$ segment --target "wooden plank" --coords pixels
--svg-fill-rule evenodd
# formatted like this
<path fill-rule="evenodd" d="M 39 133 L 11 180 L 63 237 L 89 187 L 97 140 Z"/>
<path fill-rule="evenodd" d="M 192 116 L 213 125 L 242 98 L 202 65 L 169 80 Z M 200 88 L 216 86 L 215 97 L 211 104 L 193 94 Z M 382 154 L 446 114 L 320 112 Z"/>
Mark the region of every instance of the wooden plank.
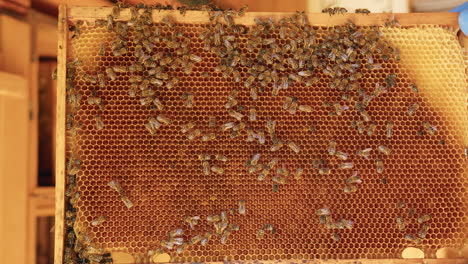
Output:
<path fill-rule="evenodd" d="M 36 187 L 30 194 L 30 199 L 33 206 L 33 216 L 53 216 L 55 208 L 55 187 Z"/>
<path fill-rule="evenodd" d="M 27 221 L 28 205 L 27 188 L 28 176 L 27 165 L 28 139 L 28 123 L 27 119 L 28 107 L 28 88 L 26 79 L 17 75 L 6 73 L 0 73 L 0 189 L 0 238 L 0 263 L 26 263 L 27 253 Z"/>
<path fill-rule="evenodd" d="M 66 69 L 67 47 L 66 41 L 67 39 L 67 10 L 66 6 L 62 5 L 59 8 L 58 31 L 58 58 L 57 73 L 58 77 L 57 86 L 56 109 L 56 144 L 55 174 L 56 178 L 55 197 L 55 243 L 54 262 L 57 264 L 62 263 L 63 255 L 63 249 L 64 243 L 63 239 L 64 235 L 64 200 L 65 178 L 65 131 L 66 91 L 65 82 L 66 84 Z"/>
<path fill-rule="evenodd" d="M 402 25 L 431 24 L 435 24 L 456 27 L 458 27 L 458 13 L 435 13 L 431 14 L 415 13 L 410 14 L 406 13 L 396 14 L 389 14 L 385 13 L 377 14 L 347 14 L 331 16 L 323 13 L 308 13 L 308 17 L 311 24 L 316 25 L 328 25 L 326 26 L 341 24 L 351 21 L 356 24 L 365 26 L 372 25 L 384 25 L 387 20 L 392 19 L 396 19 Z M 102 19 L 111 13 L 111 8 L 107 7 L 76 7 L 68 7 L 69 20 L 72 21 L 82 20 L 87 21 L 93 21 L 96 19 Z M 165 16 L 169 15 L 174 18 L 177 22 L 184 23 L 199 23 L 203 24 L 209 22 L 209 18 L 205 12 L 197 11 L 187 11 L 185 17 L 179 13 L 168 10 L 163 10 L 159 11 L 155 10 L 153 13 L 153 21 L 160 22 Z M 274 13 L 266 12 L 249 12 L 243 17 L 239 17 L 235 19 L 236 23 L 247 25 L 253 25 L 256 17 L 270 18 L 277 19 L 294 14 L 290 12 L 278 12 Z M 119 19 L 125 21 L 130 19 L 130 11 L 127 9 L 121 11 Z"/>
<path fill-rule="evenodd" d="M 30 62 L 31 28 L 29 23 L 9 16 L 4 14 L 0 15 L 0 51 L 1 55 L 0 62 L 0 71 L 16 74 L 27 77 L 29 73 Z"/>
<path fill-rule="evenodd" d="M 33 25 L 35 29 L 35 34 L 36 38 L 34 41 L 35 49 L 35 53 L 40 57 L 57 57 L 57 50 L 56 46 L 57 40 L 57 18 L 50 16 L 37 12 L 32 12 L 32 17 Z"/>

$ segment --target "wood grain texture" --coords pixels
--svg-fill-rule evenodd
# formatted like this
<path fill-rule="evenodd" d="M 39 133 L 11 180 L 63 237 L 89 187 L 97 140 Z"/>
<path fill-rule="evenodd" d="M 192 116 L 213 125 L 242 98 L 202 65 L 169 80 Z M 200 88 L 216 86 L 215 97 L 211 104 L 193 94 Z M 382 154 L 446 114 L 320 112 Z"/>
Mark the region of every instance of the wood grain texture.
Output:
<path fill-rule="evenodd" d="M 59 8 L 58 31 L 58 45 L 57 86 L 56 109 L 56 145 L 55 174 L 56 178 L 55 197 L 55 245 L 54 262 L 58 264 L 62 263 L 63 255 L 64 222 L 64 200 L 65 178 L 65 133 L 66 89 L 65 85 L 66 81 L 66 69 L 67 47 L 66 42 L 68 33 L 66 20 L 67 16 L 67 11 L 66 6 L 62 5 Z"/>
<path fill-rule="evenodd" d="M 323 13 L 308 13 L 309 22 L 314 25 L 333 25 L 342 24 L 351 21 L 358 25 L 384 25 L 387 20 L 391 19 L 395 19 L 402 25 L 429 24 L 433 24 L 436 20 L 438 25 L 443 25 L 447 26 L 458 27 L 458 13 L 435 13 L 429 14 L 417 13 L 407 14 L 409 13 L 395 14 L 347 14 L 331 16 Z M 68 19 L 74 22 L 81 20 L 92 22 L 97 19 L 102 19 L 111 13 L 111 8 L 105 7 L 68 7 Z M 163 10 L 159 11 L 155 10 L 153 13 L 153 21 L 158 22 L 168 14 L 178 22 L 183 23 L 209 23 L 207 13 L 199 11 L 187 11 L 185 16 L 181 15 L 177 12 Z M 253 25 L 255 17 L 278 19 L 285 16 L 292 15 L 292 12 L 248 12 L 244 17 L 236 18 L 235 22 L 240 24 L 249 25 Z M 125 21 L 130 19 L 130 11 L 127 9 L 121 11 L 119 19 Z"/>

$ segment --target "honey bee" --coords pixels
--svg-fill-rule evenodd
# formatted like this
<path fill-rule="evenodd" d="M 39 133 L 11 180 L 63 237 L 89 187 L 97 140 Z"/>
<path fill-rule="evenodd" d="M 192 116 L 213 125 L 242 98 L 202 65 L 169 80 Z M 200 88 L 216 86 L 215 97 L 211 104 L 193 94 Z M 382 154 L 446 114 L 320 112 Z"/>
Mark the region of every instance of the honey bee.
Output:
<path fill-rule="evenodd" d="M 158 115 L 157 117 L 157 121 L 158 121 L 163 124 L 166 124 L 167 125 L 171 123 L 171 120 L 170 119 L 163 115 Z"/>
<path fill-rule="evenodd" d="M 205 159 L 202 163 L 202 166 L 204 175 L 208 175 L 206 176 L 210 175 L 211 170 L 210 169 L 210 165 L 208 161 L 206 160 Z"/>
<path fill-rule="evenodd" d="M 202 60 L 202 58 L 201 57 L 194 54 L 190 54 L 189 57 L 190 60 L 194 62 L 201 62 Z"/>
<path fill-rule="evenodd" d="M 212 166 L 211 169 L 211 171 L 216 173 L 220 175 L 223 175 L 224 173 L 224 169 L 217 166 Z"/>
<path fill-rule="evenodd" d="M 323 167 L 319 169 L 319 174 L 324 175 L 328 175 L 332 172 L 331 171 L 330 169 L 326 167 Z"/>
<path fill-rule="evenodd" d="M 336 142 L 335 140 L 332 140 L 330 141 L 329 142 L 328 152 L 330 156 L 331 154 L 333 157 L 336 153 Z"/>
<path fill-rule="evenodd" d="M 112 180 L 108 182 L 108 186 L 112 189 L 119 193 L 119 194 L 123 193 L 123 189 L 119 183 L 118 181 Z"/>
<path fill-rule="evenodd" d="M 273 184 L 272 187 L 272 191 L 274 192 L 278 192 L 279 188 L 279 185 L 277 184 Z"/>
<path fill-rule="evenodd" d="M 331 215 L 331 212 L 329 208 L 327 207 L 323 208 L 321 208 L 317 210 L 316 210 L 315 214 L 318 216 L 326 216 Z"/>
<path fill-rule="evenodd" d="M 164 241 L 164 240 L 160 242 L 160 246 L 162 246 L 162 247 L 167 249 L 172 250 L 174 246 L 174 243 L 168 241 Z"/>
<path fill-rule="evenodd" d="M 165 109 L 164 105 L 162 103 L 158 98 L 154 98 L 153 101 L 152 101 L 155 106 L 156 106 L 157 110 L 162 111 Z"/>
<path fill-rule="evenodd" d="M 100 216 L 96 218 L 91 221 L 91 225 L 93 226 L 97 226 L 103 223 L 106 219 L 106 217 L 104 216 Z"/>
<path fill-rule="evenodd" d="M 389 90 L 393 87 L 396 86 L 396 81 L 397 75 L 395 74 L 389 74 L 386 78 L 386 82 L 388 90 Z"/>
<path fill-rule="evenodd" d="M 368 136 L 372 136 L 375 132 L 377 124 L 375 123 L 371 123 L 368 128 L 367 134 Z"/>
<path fill-rule="evenodd" d="M 274 152 L 277 151 L 282 148 L 284 144 L 283 141 L 279 140 L 276 140 L 272 143 L 274 144 L 270 147 L 270 151 Z"/>
<path fill-rule="evenodd" d="M 186 218 L 185 216 L 184 222 L 188 224 L 192 230 L 194 229 L 195 225 L 197 225 L 199 220 L 202 219 L 198 216 L 192 216 L 194 217 L 187 216 Z"/>
<path fill-rule="evenodd" d="M 249 121 L 255 121 L 257 120 L 256 113 L 256 109 L 255 107 L 251 107 L 249 110 Z"/>
<path fill-rule="evenodd" d="M 415 115 L 414 114 L 418 109 L 420 107 L 419 103 L 415 103 L 413 104 L 409 107 L 408 112 L 407 112 L 409 116 Z"/>
<path fill-rule="evenodd" d="M 264 143 L 265 145 L 266 138 L 265 140 L 265 135 L 263 130 L 259 130 L 258 132 L 254 134 L 254 138 L 256 138 L 259 142 L 259 143 L 263 145 Z"/>
<path fill-rule="evenodd" d="M 245 5 L 241 7 L 238 12 L 238 16 L 241 17 L 245 15 L 245 14 L 248 10 L 248 5 Z"/>
<path fill-rule="evenodd" d="M 350 108 L 347 106 L 341 106 L 341 104 L 339 103 L 334 103 L 333 105 L 335 112 L 338 116 L 341 116 L 343 112 L 344 111 Z"/>
<path fill-rule="evenodd" d="M 357 185 L 353 184 L 349 185 L 348 185 L 344 187 L 343 191 L 346 193 L 353 193 L 357 191 L 358 189 Z"/>
<path fill-rule="evenodd" d="M 237 105 L 238 103 L 239 102 L 235 99 L 229 99 L 227 103 L 225 104 L 225 108 L 228 109 L 229 109 Z"/>
<path fill-rule="evenodd" d="M 127 53 L 128 52 L 127 48 L 123 47 L 122 48 L 113 50 L 113 55 L 117 57 L 120 56 L 121 56 Z"/>
<path fill-rule="evenodd" d="M 415 235 L 410 234 L 406 234 L 404 238 L 410 242 L 417 244 L 419 244 L 421 241 L 421 239 L 414 236 Z"/>
<path fill-rule="evenodd" d="M 105 77 L 103 73 L 98 73 L 97 76 L 98 82 L 100 87 L 103 88 L 104 88 L 106 83 L 105 81 Z"/>
<path fill-rule="evenodd" d="M 405 221 L 402 217 L 398 217 L 396 218 L 397 226 L 400 232 L 404 232 L 406 230 L 406 226 Z"/>
<path fill-rule="evenodd" d="M 221 221 L 221 219 L 219 215 L 209 215 L 208 217 L 207 215 L 206 221 L 212 223 Z"/>
<path fill-rule="evenodd" d="M 422 239 L 424 239 L 426 237 L 428 229 L 429 229 L 429 225 L 430 224 L 427 223 L 423 224 L 423 225 L 418 233 L 418 236 Z"/>
<path fill-rule="evenodd" d="M 116 74 L 112 67 L 107 67 L 105 71 L 107 75 L 107 77 L 113 81 L 117 78 Z"/>
<path fill-rule="evenodd" d="M 173 230 L 168 233 L 169 238 L 173 238 L 175 237 L 182 236 L 184 233 L 184 231 L 180 228 Z"/>
<path fill-rule="evenodd" d="M 93 75 L 85 74 L 83 77 L 85 81 L 89 82 L 93 84 L 96 84 L 98 81 L 97 76 Z"/>
<path fill-rule="evenodd" d="M 266 123 L 266 126 L 267 130 L 270 135 L 274 135 L 275 133 L 276 121 L 275 121 L 268 119 Z"/>
<path fill-rule="evenodd" d="M 69 202 L 73 205 L 75 205 L 78 201 L 81 195 L 80 192 L 75 192 L 71 198 L 70 198 Z"/>
<path fill-rule="evenodd" d="M 124 203 L 127 208 L 130 208 L 134 206 L 133 202 L 125 195 L 121 195 L 121 199 L 123 203 Z"/>
<path fill-rule="evenodd" d="M 437 130 L 437 128 L 429 123 L 429 122 L 426 121 L 422 123 L 424 127 L 428 134 L 432 135 L 436 135 L 435 134 Z"/>
<path fill-rule="evenodd" d="M 87 99 L 88 104 L 93 105 L 95 105 L 100 106 L 102 102 L 101 98 L 95 96 L 92 96 L 88 97 L 88 101 Z"/>
<path fill-rule="evenodd" d="M 96 115 L 95 118 L 96 129 L 98 130 L 102 130 L 104 128 L 104 124 L 100 115 Z"/>
<path fill-rule="evenodd" d="M 298 110 L 299 108 L 299 111 L 305 112 L 309 113 L 312 112 L 312 107 L 308 105 L 299 105 Z"/>
<path fill-rule="evenodd" d="M 330 16 L 334 14 L 334 12 L 333 8 L 327 7 L 329 8 L 326 8 L 322 9 L 322 13 L 328 13 Z"/>
<path fill-rule="evenodd" d="M 387 147 L 381 145 L 379 146 L 378 147 L 378 151 L 379 151 L 384 154 L 386 155 L 390 155 L 391 154 L 391 150 Z"/>
<path fill-rule="evenodd" d="M 192 93 L 185 93 L 182 95 L 182 99 L 184 102 L 184 106 L 188 108 L 192 108 L 194 103 L 193 100 L 194 102 L 194 97 Z"/>
<path fill-rule="evenodd" d="M 391 121 L 387 121 L 386 128 L 386 136 L 387 138 L 391 138 L 393 134 L 393 129 L 394 123 Z"/>
<path fill-rule="evenodd" d="M 233 122 L 230 122 L 226 123 L 221 126 L 221 130 L 224 131 L 226 131 L 232 129 L 235 125 L 235 123 Z"/>
<path fill-rule="evenodd" d="M 261 156 L 261 154 L 259 153 L 255 153 L 257 154 L 254 154 L 252 158 L 250 158 L 252 159 L 248 161 L 249 165 L 253 165 L 253 166 L 257 165 L 259 160 Z"/>
<path fill-rule="evenodd" d="M 98 53 L 99 56 L 104 56 L 105 54 L 106 47 L 106 43 L 102 43 L 100 46 Z"/>
<path fill-rule="evenodd" d="M 226 245 L 227 240 L 229 237 L 231 232 L 229 231 L 225 231 L 222 235 L 220 241 L 220 243 L 224 245 L 225 243 Z"/>
<path fill-rule="evenodd" d="M 370 153 L 371 155 L 372 148 L 365 148 L 367 149 L 360 150 L 356 152 L 356 155 L 360 156 L 366 159 L 369 159 Z"/>
<path fill-rule="evenodd" d="M 217 137 L 215 133 L 209 133 L 202 136 L 202 141 L 210 141 L 216 139 L 216 137 Z"/>
<path fill-rule="evenodd" d="M 303 168 L 297 168 L 297 169 L 294 174 L 294 179 L 298 180 L 302 179 L 303 171 L 304 171 Z"/>
<path fill-rule="evenodd" d="M 335 154 L 335 156 L 342 160 L 347 160 L 348 158 L 348 154 L 341 151 L 336 151 Z"/>
<path fill-rule="evenodd" d="M 188 134 L 188 137 L 187 135 L 188 140 L 193 140 L 199 136 L 201 135 L 201 131 L 200 129 L 196 129 L 192 131 Z"/>
<path fill-rule="evenodd" d="M 415 85 L 414 83 L 410 85 L 411 90 L 416 93 L 420 92 L 419 91 L 418 86 L 417 88 L 416 83 Z"/>
<path fill-rule="evenodd" d="M 252 99 L 253 100 L 257 100 L 258 96 L 258 92 L 256 87 L 251 87 L 250 90 L 250 96 Z"/>
<path fill-rule="evenodd" d="M 381 159 L 377 159 L 376 162 L 376 169 L 377 173 L 381 174 L 383 172 L 384 168 L 383 161 Z"/>
<path fill-rule="evenodd" d="M 219 161 L 224 162 L 228 161 L 228 158 L 225 156 L 221 154 L 216 154 L 214 158 Z"/>
<path fill-rule="evenodd" d="M 161 123 L 157 121 L 154 117 L 150 117 L 148 120 L 148 123 L 146 124 L 145 125 L 146 130 L 152 135 L 155 135 L 157 130 L 161 127 Z"/>
<path fill-rule="evenodd" d="M 286 184 L 287 182 L 286 178 L 281 176 L 276 176 L 272 178 L 272 181 L 279 184 Z"/>
<path fill-rule="evenodd" d="M 362 118 L 363 116 L 364 121 L 367 122 L 371 121 L 371 119 L 368 113 L 364 110 L 360 110 L 359 112 L 361 116 Z"/>
<path fill-rule="evenodd" d="M 427 214 L 420 216 L 417 220 L 417 221 L 419 224 L 429 221 L 432 217 L 432 215 L 428 214 Z"/>
<path fill-rule="evenodd" d="M 344 163 L 340 163 L 338 166 L 338 168 L 343 169 L 350 169 L 354 167 L 354 163 L 352 162 L 346 162 Z"/>
<path fill-rule="evenodd" d="M 140 63 L 137 63 L 130 65 L 128 68 L 129 71 L 132 72 L 139 71 L 143 71 L 144 69 L 143 65 L 139 64 Z"/>
<path fill-rule="evenodd" d="M 355 122 L 354 122 L 358 129 L 358 131 L 360 134 L 364 133 L 365 127 L 363 122 L 361 121 L 357 121 Z"/>
<path fill-rule="evenodd" d="M 263 238 L 265 234 L 265 230 L 262 228 L 258 230 L 256 234 L 257 238 L 257 239 L 261 239 Z"/>
<path fill-rule="evenodd" d="M 246 133 L 247 133 L 247 137 L 246 141 L 248 142 L 252 142 L 256 139 L 254 137 L 255 134 L 252 128 L 247 128 Z"/>
<path fill-rule="evenodd" d="M 299 153 L 300 152 L 300 148 L 299 147 L 295 142 L 291 141 L 289 141 L 288 143 L 287 141 L 287 146 L 291 148 L 295 153 Z"/>
<path fill-rule="evenodd" d="M 192 129 L 196 126 L 196 124 L 192 122 L 191 122 L 189 123 L 188 123 L 184 125 L 181 126 L 181 131 L 182 133 L 186 133 Z"/>
<path fill-rule="evenodd" d="M 245 215 L 246 214 L 245 201 L 246 200 L 240 200 L 239 202 L 238 213 L 242 215 Z"/>
<path fill-rule="evenodd" d="M 372 13 L 367 9 L 357 8 L 359 9 L 355 9 L 355 13 L 359 13 L 366 14 Z"/>

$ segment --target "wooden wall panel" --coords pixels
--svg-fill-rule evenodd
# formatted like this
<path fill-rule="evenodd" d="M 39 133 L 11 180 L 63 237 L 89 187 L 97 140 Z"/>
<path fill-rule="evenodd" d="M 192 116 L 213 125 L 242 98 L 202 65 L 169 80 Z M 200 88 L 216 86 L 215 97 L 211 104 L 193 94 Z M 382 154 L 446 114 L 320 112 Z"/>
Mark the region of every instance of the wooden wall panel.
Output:
<path fill-rule="evenodd" d="M 28 181 L 27 158 L 28 146 L 27 148 L 28 126 L 28 88 L 26 79 L 16 75 L 4 73 L 0 73 L 0 238 L 0 263 L 16 263 L 21 264 L 26 263 L 27 219 L 27 206 L 28 202 L 27 198 Z"/>
<path fill-rule="evenodd" d="M 29 74 L 31 46 L 31 28 L 29 23 L 3 14 L 0 17 L 0 71 L 16 74 L 25 77 Z"/>

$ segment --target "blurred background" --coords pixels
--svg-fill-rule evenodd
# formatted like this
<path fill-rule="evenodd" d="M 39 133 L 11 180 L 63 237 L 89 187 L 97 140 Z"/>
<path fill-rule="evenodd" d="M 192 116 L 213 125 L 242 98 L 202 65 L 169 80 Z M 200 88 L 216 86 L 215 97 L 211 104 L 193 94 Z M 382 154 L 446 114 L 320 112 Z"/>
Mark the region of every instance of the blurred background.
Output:
<path fill-rule="evenodd" d="M 110 6 L 113 2 L 106 0 L 0 0 L 0 239 L 0 263 L 35 263 L 42 264 L 53 263 L 54 217 L 54 191 L 55 105 L 56 85 L 51 76 L 57 64 L 57 25 L 58 5 L 63 4 L 87 6 Z M 396 13 L 415 12 L 445 12 L 463 3 L 462 0 L 285 0 L 214 0 L 216 4 L 224 8 L 238 8 L 244 5 L 249 5 L 249 11 L 289 12 L 299 10 L 306 10 L 310 12 L 320 12 L 325 7 L 342 6 L 351 11 L 357 8 L 366 8 L 374 12 L 392 12 Z M 181 4 L 177 1 L 163 1 L 145 0 L 146 4 L 160 3 L 176 6 Z M 133 4 L 141 1 L 128 0 Z"/>

